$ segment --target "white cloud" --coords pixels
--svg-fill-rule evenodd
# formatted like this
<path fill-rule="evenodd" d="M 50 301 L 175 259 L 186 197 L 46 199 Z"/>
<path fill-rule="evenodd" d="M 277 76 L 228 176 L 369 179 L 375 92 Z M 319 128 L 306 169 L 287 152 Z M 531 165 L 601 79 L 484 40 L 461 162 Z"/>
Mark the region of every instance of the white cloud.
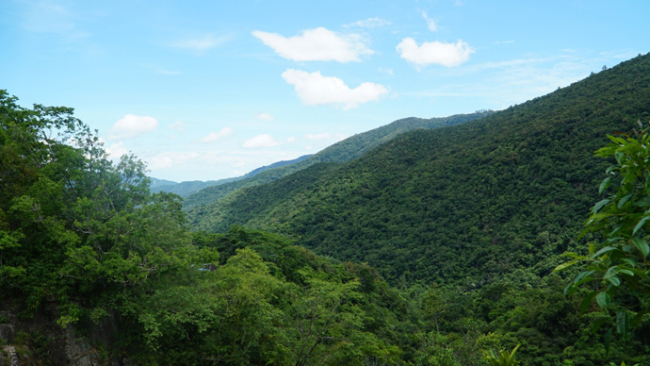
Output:
<path fill-rule="evenodd" d="M 398 44 L 396 48 L 401 54 L 401 58 L 411 62 L 419 66 L 423 66 L 431 64 L 439 64 L 448 67 L 455 67 L 469 60 L 469 55 L 475 51 L 470 48 L 468 44 L 459 39 L 456 43 L 443 43 L 438 41 L 430 42 L 425 42 L 419 47 L 414 39 L 408 37 L 403 39 L 401 43 Z"/>
<path fill-rule="evenodd" d="M 222 129 L 217 133 L 213 132 L 211 132 L 206 136 L 200 139 L 201 142 L 207 143 L 216 141 L 227 136 L 231 135 L 234 131 L 231 127 L 225 127 Z"/>
<path fill-rule="evenodd" d="M 333 136 L 329 133 L 325 133 L 315 134 L 310 133 L 304 136 L 310 140 L 324 139 L 328 139 L 332 137 Z"/>
<path fill-rule="evenodd" d="M 432 32 L 437 32 L 437 26 L 435 20 L 428 17 L 426 12 L 425 11 L 421 11 L 421 13 L 427 24 L 427 29 Z"/>
<path fill-rule="evenodd" d="M 212 33 L 200 37 L 192 38 L 185 39 L 176 41 L 169 44 L 172 47 L 192 50 L 200 53 L 216 47 L 228 40 L 228 37 L 224 36 L 220 37 L 214 36 L 216 35 Z"/>
<path fill-rule="evenodd" d="M 359 103 L 365 103 L 371 101 L 377 100 L 384 95 L 388 94 L 388 89 L 382 85 L 369 82 L 363 83 L 353 89 L 349 88 L 340 78 L 322 76 L 319 71 L 311 73 L 302 70 L 288 69 L 282 75 L 283 79 L 288 83 L 294 86 L 297 94 L 304 104 L 309 105 L 336 104 L 342 105 L 344 110 L 357 107 Z"/>
<path fill-rule="evenodd" d="M 386 20 L 375 17 L 376 18 L 369 18 L 364 20 L 360 20 L 356 22 L 346 25 L 345 27 L 355 26 L 365 28 L 372 28 L 384 26 L 392 24 L 391 23 L 391 22 Z"/>
<path fill-rule="evenodd" d="M 156 155 L 148 159 L 148 167 L 153 170 L 169 168 L 175 165 L 180 165 L 192 160 L 196 159 L 200 157 L 199 153 L 193 151 L 185 152 L 172 151 L 170 152 L 163 152 Z"/>
<path fill-rule="evenodd" d="M 145 133 L 154 131 L 158 126 L 158 122 L 155 118 L 148 116 L 139 116 L 132 114 L 128 114 L 116 122 L 111 129 L 108 138 L 112 140 L 119 140 L 132 138 Z"/>
<path fill-rule="evenodd" d="M 182 121 L 177 121 L 171 124 L 170 124 L 168 128 L 172 130 L 176 130 L 180 132 L 184 132 L 186 127 L 186 124 Z"/>
<path fill-rule="evenodd" d="M 295 142 L 296 138 L 293 136 L 292 136 L 286 139 L 288 140 L 285 141 L 290 142 Z"/>
<path fill-rule="evenodd" d="M 257 118 L 266 121 L 270 121 L 268 122 L 274 121 L 274 117 L 271 115 L 267 113 L 262 113 L 257 115 Z"/>
<path fill-rule="evenodd" d="M 281 144 L 275 140 L 271 135 L 267 134 L 261 134 L 250 139 L 244 142 L 243 147 L 246 148 L 264 148 L 273 147 Z"/>
<path fill-rule="evenodd" d="M 366 46 L 362 37 L 357 34 L 343 34 L 331 31 L 322 27 L 311 30 L 305 30 L 299 35 L 288 38 L 276 33 L 270 33 L 259 31 L 252 32 L 253 36 L 259 39 L 266 45 L 270 47 L 279 55 L 284 58 L 295 61 L 335 61 L 344 63 L 352 61 L 360 61 L 360 55 L 367 55 L 375 53 Z"/>
<path fill-rule="evenodd" d="M 124 147 L 122 142 L 116 142 L 118 143 L 114 143 L 109 147 L 104 149 L 108 155 L 110 160 L 118 160 L 121 156 L 129 153 L 129 151 Z"/>

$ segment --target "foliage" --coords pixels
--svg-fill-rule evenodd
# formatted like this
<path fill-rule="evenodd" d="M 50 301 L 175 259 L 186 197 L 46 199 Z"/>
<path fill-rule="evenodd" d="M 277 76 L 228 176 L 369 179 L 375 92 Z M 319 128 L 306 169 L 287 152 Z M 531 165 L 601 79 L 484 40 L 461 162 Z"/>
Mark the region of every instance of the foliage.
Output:
<path fill-rule="evenodd" d="M 512 351 L 502 350 L 497 353 L 493 350 L 484 351 L 484 356 L 489 363 L 494 366 L 514 366 L 520 364 L 515 358 L 516 353 L 520 346 L 521 345 L 517 345 Z"/>
<path fill-rule="evenodd" d="M 650 135 L 644 130 L 630 135 L 608 136 L 611 141 L 609 145 L 596 151 L 596 156 L 604 158 L 615 157 L 616 164 L 606 169 L 607 176 L 600 185 L 600 194 L 614 182 L 619 186 L 616 191 L 596 204 L 591 211 L 591 216 L 587 219 L 583 233 L 592 232 L 600 233 L 604 241 L 603 245 L 596 242 L 589 244 L 589 255 L 580 255 L 574 252 L 564 253 L 573 260 L 558 266 L 555 271 L 561 271 L 577 263 L 586 262 L 586 269 L 574 278 L 565 291 L 570 296 L 580 287 L 592 283 L 591 291 L 587 293 L 582 302 L 581 311 L 587 309 L 594 300 L 601 307 L 615 305 L 619 309 L 616 318 L 616 328 L 624 339 L 630 336 L 631 329 L 639 326 L 650 305 L 650 266 L 648 262 L 650 247 L 647 242 L 649 236 L 646 223 L 650 218 L 648 211 L 650 203 Z M 604 317 L 595 323 L 596 328 L 609 318 Z"/>
<path fill-rule="evenodd" d="M 590 153 L 606 143 L 605 134 L 633 126 L 637 119 L 650 117 L 650 57 L 646 54 L 553 93 L 475 121 L 448 128 L 404 134 L 347 163 L 317 165 L 265 185 L 241 190 L 215 203 L 188 212 L 193 229 L 224 232 L 234 224 L 290 235 L 300 244 L 320 254 L 343 260 L 367 262 L 392 284 L 409 293 L 409 316 L 422 325 L 412 329 L 410 362 L 438 362 L 451 354 L 461 365 L 481 362 L 481 349 L 522 347 L 517 354 L 523 365 L 583 365 L 606 364 L 613 358 L 630 363 L 647 362 L 648 321 L 642 322 L 635 338 L 611 340 L 609 355 L 602 337 L 606 330 L 592 331 L 594 321 L 612 316 L 610 310 L 590 307 L 580 314 L 580 300 L 562 297 L 563 279 L 551 273 L 567 250 L 586 256 L 583 243 L 574 236 L 598 193 L 601 172 L 608 164 Z M 597 240 L 598 233 L 587 233 L 583 240 Z M 589 289 L 579 289 L 577 294 L 584 296 Z"/>
<path fill-rule="evenodd" d="M 559 254 L 580 248 L 574 234 L 581 229 L 582 214 L 591 207 L 605 163 L 590 153 L 604 145 L 606 133 L 628 128 L 639 118 L 650 118 L 650 56 L 641 56 L 548 95 L 480 119 L 449 127 L 402 134 L 353 161 L 339 165 L 325 164 L 287 176 L 271 183 L 238 191 L 214 204 L 191 210 L 188 216 L 193 229 L 224 232 L 233 224 L 286 234 L 296 238 L 297 243 L 324 255 L 371 264 L 394 285 L 404 285 L 418 281 L 443 284 L 470 283 L 477 287 L 502 279 L 507 274 L 525 270 L 533 281 L 549 274 L 560 261 Z"/>
<path fill-rule="evenodd" d="M 456 115 L 442 118 L 421 119 L 412 117 L 395 121 L 389 124 L 348 138 L 333 145 L 314 155 L 309 156 L 304 160 L 300 158 L 294 163 L 286 166 L 273 164 L 273 169 L 260 168 L 233 182 L 225 182 L 201 190 L 185 198 L 184 207 L 187 210 L 207 205 L 215 202 L 231 193 L 244 188 L 257 186 L 271 182 L 319 163 L 340 163 L 354 160 L 381 144 L 391 140 L 399 135 L 409 131 L 424 129 L 434 129 L 463 123 L 490 115 L 493 111 L 477 111 L 476 113 Z"/>

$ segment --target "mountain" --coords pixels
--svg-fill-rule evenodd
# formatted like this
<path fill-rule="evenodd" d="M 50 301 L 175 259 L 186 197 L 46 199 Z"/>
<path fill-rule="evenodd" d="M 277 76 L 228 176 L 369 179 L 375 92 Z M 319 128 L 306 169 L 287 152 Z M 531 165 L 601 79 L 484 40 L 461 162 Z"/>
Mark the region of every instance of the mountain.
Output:
<path fill-rule="evenodd" d="M 269 165 L 258 168 L 244 175 L 242 178 L 250 178 L 255 176 L 265 171 L 272 169 L 288 166 L 305 160 L 309 158 L 313 154 L 307 154 L 309 155 L 304 155 L 292 160 L 282 161 L 277 162 Z"/>
<path fill-rule="evenodd" d="M 160 191 L 162 187 L 170 187 L 178 184 L 178 182 L 150 177 L 151 182 L 150 185 L 150 189 L 153 191 Z"/>
<path fill-rule="evenodd" d="M 421 129 L 433 129 L 460 124 L 489 115 L 494 112 L 487 110 L 441 118 L 424 119 L 412 117 L 395 121 L 387 125 L 350 137 L 331 146 L 297 163 L 272 169 L 265 170 L 256 175 L 230 183 L 209 187 L 185 198 L 184 203 L 185 210 L 215 202 L 233 192 L 243 188 L 256 186 L 273 181 L 318 163 L 326 162 L 335 163 L 347 162 L 359 157 L 368 151 L 406 132 Z"/>
<path fill-rule="evenodd" d="M 163 192 L 174 193 L 184 197 L 188 196 L 205 188 L 224 184 L 244 179 L 253 177 L 262 172 L 272 169 L 286 166 L 300 162 L 312 155 L 305 155 L 292 160 L 282 161 L 258 168 L 242 176 L 222 179 L 218 180 L 202 181 L 184 181 L 179 183 L 162 179 L 150 178 L 152 182 L 151 181 L 150 189 L 152 193 Z"/>
<path fill-rule="evenodd" d="M 173 182 L 173 184 L 159 185 L 154 186 L 153 184 L 149 187 L 152 193 L 164 192 L 173 193 L 177 194 L 183 197 L 187 196 L 199 191 L 204 188 L 216 185 L 228 183 L 242 178 L 240 177 L 235 177 L 233 178 L 229 178 L 217 180 L 203 181 L 184 181 L 179 183 Z"/>
<path fill-rule="evenodd" d="M 216 203 L 190 210 L 189 216 L 194 229 L 224 232 L 232 223 L 291 235 L 302 245 L 318 253 L 344 260 L 363 262 L 375 267 L 393 284 L 424 282 L 486 284 L 525 269 L 540 278 L 546 276 L 559 262 L 557 255 L 577 245 L 574 239 L 592 205 L 599 200 L 597 188 L 610 162 L 594 157 L 593 152 L 607 143 L 606 134 L 638 128 L 637 122 L 650 120 L 650 54 L 633 59 L 547 95 L 473 121 L 451 127 L 405 133 L 345 164 L 320 164 L 265 185 L 244 189 Z"/>

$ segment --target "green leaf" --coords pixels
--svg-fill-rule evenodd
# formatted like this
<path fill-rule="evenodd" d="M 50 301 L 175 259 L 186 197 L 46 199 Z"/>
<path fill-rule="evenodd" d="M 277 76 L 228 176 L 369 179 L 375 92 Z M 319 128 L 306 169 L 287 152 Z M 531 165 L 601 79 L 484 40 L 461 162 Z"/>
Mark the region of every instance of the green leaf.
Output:
<path fill-rule="evenodd" d="M 596 300 L 599 306 L 604 307 L 606 307 L 610 302 L 610 297 L 605 291 L 598 293 L 596 297 Z"/>
<path fill-rule="evenodd" d="M 645 311 L 642 311 L 638 313 L 637 314 L 630 322 L 631 327 L 634 328 L 638 327 L 641 322 L 643 317 L 645 313 Z"/>
<path fill-rule="evenodd" d="M 618 209 L 621 209 L 633 195 L 633 193 L 631 193 L 621 198 L 617 206 Z"/>
<path fill-rule="evenodd" d="M 617 329 L 618 333 L 626 337 L 628 333 L 629 318 L 626 311 L 620 311 L 617 315 L 616 319 Z"/>
<path fill-rule="evenodd" d="M 626 263 L 632 266 L 632 267 L 636 267 L 637 266 L 637 262 L 633 259 L 629 258 L 621 258 L 621 261 Z"/>
<path fill-rule="evenodd" d="M 618 270 L 619 274 L 623 274 L 631 276 L 634 276 L 634 273 L 632 271 L 625 269 L 619 268 Z"/>
<path fill-rule="evenodd" d="M 595 321 L 592 326 L 591 329 L 593 333 L 595 333 L 600 329 L 603 324 L 611 319 L 607 317 L 603 318 L 601 318 Z"/>
<path fill-rule="evenodd" d="M 615 275 L 617 272 L 617 267 L 619 266 L 614 266 L 609 268 L 603 277 L 604 280 L 606 280 L 611 277 Z"/>
<path fill-rule="evenodd" d="M 583 299 L 580 305 L 580 313 L 584 313 L 588 307 L 589 307 L 592 302 L 594 298 L 598 293 L 597 291 L 593 291 L 589 293 L 583 298 Z"/>
<path fill-rule="evenodd" d="M 599 190 L 599 194 L 602 194 L 603 191 L 608 188 L 611 183 L 611 177 L 608 177 L 604 179 L 600 185 Z"/>
<path fill-rule="evenodd" d="M 592 210 L 593 213 L 595 214 L 604 206 L 608 204 L 611 200 L 609 199 L 604 199 L 595 204 Z"/>
<path fill-rule="evenodd" d="M 615 250 L 619 250 L 619 249 L 615 247 L 608 246 L 599 250 L 599 251 L 592 255 L 592 259 L 594 259 L 599 256 L 608 252 Z"/>
<path fill-rule="evenodd" d="M 621 282 L 619 278 L 615 276 L 613 276 L 607 279 L 611 284 L 612 284 L 617 287 L 620 286 Z"/>
<path fill-rule="evenodd" d="M 646 258 L 650 252 L 650 246 L 643 240 L 638 238 L 634 238 L 633 241 L 634 246 L 642 253 L 644 259 L 645 258 Z"/>
<path fill-rule="evenodd" d="M 635 227 L 633 231 L 633 235 L 636 235 L 637 231 L 641 229 L 645 223 L 646 221 L 650 220 L 650 216 L 644 216 Z"/>
<path fill-rule="evenodd" d="M 552 271 L 555 272 L 559 272 L 574 265 L 580 261 L 576 260 L 573 260 L 559 265 Z"/>

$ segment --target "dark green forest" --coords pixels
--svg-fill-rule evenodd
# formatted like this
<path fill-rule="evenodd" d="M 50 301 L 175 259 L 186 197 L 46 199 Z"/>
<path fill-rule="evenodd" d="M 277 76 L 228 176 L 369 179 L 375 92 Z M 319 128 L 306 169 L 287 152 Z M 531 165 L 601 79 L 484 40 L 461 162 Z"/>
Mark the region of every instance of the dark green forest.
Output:
<path fill-rule="evenodd" d="M 151 193 L 145 165 L 134 156 L 124 155 L 119 163 L 109 161 L 95 132 L 74 116 L 71 107 L 22 106 L 7 91 L 0 91 L 0 345 L 14 347 L 24 365 L 70 365 L 72 343 L 84 345 L 77 356 L 97 365 L 515 365 L 649 365 L 650 359 L 648 232 L 650 197 L 650 137 L 645 131 L 650 121 L 650 55 L 644 55 L 524 104 L 440 129 L 416 129 L 349 153 L 347 160 L 311 164 L 271 182 L 234 191 L 211 204 L 184 211 L 182 198 L 172 193 Z M 511 355 L 516 348 L 515 362 L 499 363 L 495 355 Z"/>
<path fill-rule="evenodd" d="M 253 187 L 268 183 L 319 163 L 342 163 L 358 158 L 368 151 L 398 136 L 404 132 L 423 129 L 434 129 L 463 123 L 489 115 L 493 112 L 486 110 L 468 114 L 464 114 L 441 118 L 424 119 L 412 117 L 395 121 L 389 124 L 351 137 L 332 145 L 317 153 L 290 165 L 277 167 L 271 169 L 257 170 L 250 173 L 240 180 L 205 188 L 185 198 L 183 204 L 185 210 L 210 204 L 217 201 L 233 192 L 249 187 Z M 249 175 L 257 171 L 257 174 Z"/>

